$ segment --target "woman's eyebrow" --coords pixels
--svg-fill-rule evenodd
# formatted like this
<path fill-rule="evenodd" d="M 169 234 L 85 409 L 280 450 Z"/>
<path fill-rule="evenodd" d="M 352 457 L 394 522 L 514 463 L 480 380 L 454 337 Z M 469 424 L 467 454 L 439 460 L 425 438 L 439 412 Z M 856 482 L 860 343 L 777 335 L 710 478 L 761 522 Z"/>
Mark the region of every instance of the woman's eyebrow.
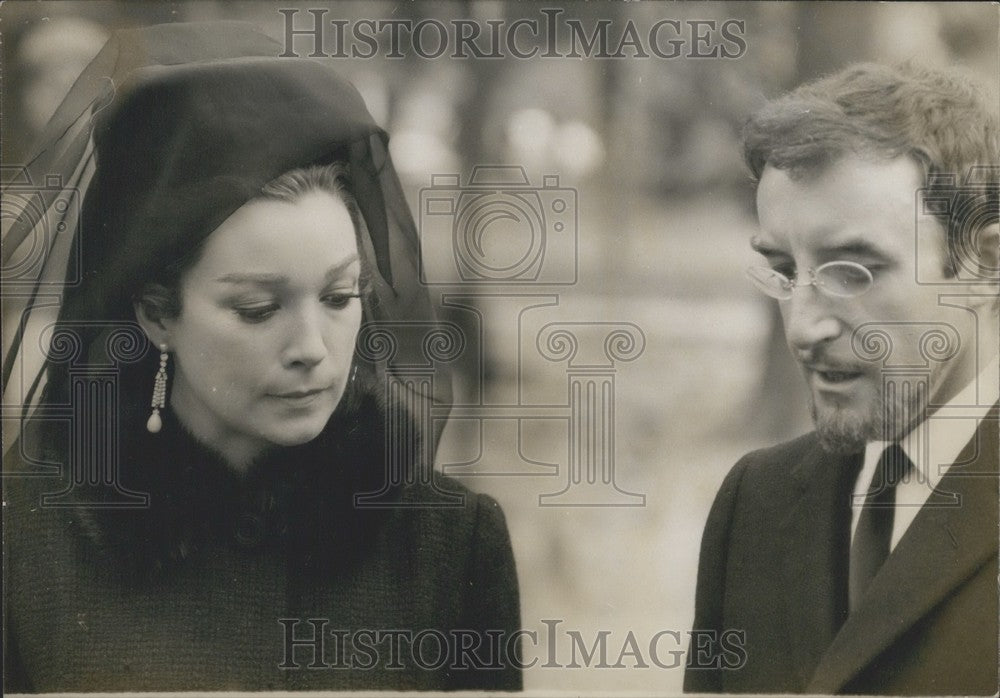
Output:
<path fill-rule="evenodd" d="M 349 255 L 333 266 L 326 272 L 325 277 L 328 282 L 331 282 L 338 279 L 343 276 L 348 267 L 360 259 L 358 253 L 354 253 Z"/>
<path fill-rule="evenodd" d="M 263 272 L 231 272 L 218 277 L 216 281 L 221 283 L 242 284 L 251 283 L 274 286 L 285 284 L 289 284 L 291 280 L 286 275 Z M 353 253 L 329 268 L 324 276 L 327 281 L 333 281 L 339 279 L 350 266 L 359 259 L 358 253 Z"/>
<path fill-rule="evenodd" d="M 290 281 L 287 276 L 269 273 L 228 273 L 216 279 L 216 281 L 225 283 L 240 284 L 254 283 L 264 285 L 277 285 L 286 284 Z"/>

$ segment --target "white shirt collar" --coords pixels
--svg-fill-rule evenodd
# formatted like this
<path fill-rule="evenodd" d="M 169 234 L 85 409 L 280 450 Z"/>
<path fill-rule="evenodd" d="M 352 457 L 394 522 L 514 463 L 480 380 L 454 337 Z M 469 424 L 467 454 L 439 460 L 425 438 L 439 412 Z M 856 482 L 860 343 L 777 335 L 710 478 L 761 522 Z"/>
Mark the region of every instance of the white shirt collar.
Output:
<path fill-rule="evenodd" d="M 1000 364 L 995 356 L 976 377 L 944 405 L 938 408 L 902 439 L 899 444 L 913 463 L 917 472 L 896 487 L 896 503 L 891 547 L 895 546 L 962 450 L 973 437 L 981 421 L 1000 397 Z M 879 458 L 890 442 L 872 441 L 866 445 L 862 469 L 856 481 L 852 503 L 851 534 L 853 538 L 864 497 L 871 483 Z"/>

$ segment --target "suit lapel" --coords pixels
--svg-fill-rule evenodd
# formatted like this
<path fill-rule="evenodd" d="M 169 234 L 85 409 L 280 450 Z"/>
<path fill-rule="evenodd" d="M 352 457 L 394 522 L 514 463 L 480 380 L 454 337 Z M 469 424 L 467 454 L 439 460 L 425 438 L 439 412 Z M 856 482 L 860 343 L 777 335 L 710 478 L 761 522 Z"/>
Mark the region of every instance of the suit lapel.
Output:
<path fill-rule="evenodd" d="M 872 583 L 863 602 L 848 618 L 823 656 L 808 687 L 809 693 L 833 693 L 840 690 L 909 628 L 930 611 L 954 589 L 997 553 L 997 432 L 996 409 L 982 422 L 976 434 L 940 482 L 938 491 L 957 494 L 961 498 L 958 506 L 923 507 Z"/>
<path fill-rule="evenodd" d="M 800 675 L 803 687 L 808 683 L 824 651 L 830 644 L 846 613 L 846 550 L 850 485 L 860 466 L 861 455 L 848 457 L 831 455 L 816 444 L 792 470 L 792 483 L 795 489 L 795 498 L 786 517 L 776 531 L 777 539 L 787 542 L 786 553 L 780 564 L 781 584 L 784 594 L 786 634 L 789 643 L 788 650 Z"/>

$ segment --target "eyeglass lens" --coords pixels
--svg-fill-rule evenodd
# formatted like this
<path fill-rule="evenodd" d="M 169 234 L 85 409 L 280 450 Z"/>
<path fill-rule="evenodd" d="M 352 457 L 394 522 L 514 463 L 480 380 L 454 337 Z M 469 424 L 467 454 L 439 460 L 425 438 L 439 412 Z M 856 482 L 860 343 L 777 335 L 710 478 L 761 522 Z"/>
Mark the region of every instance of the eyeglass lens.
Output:
<path fill-rule="evenodd" d="M 867 291 L 872 281 L 871 273 L 862 266 L 844 262 L 834 262 L 821 266 L 816 272 L 816 283 L 827 292 L 834 295 L 844 297 L 852 297 Z"/>
<path fill-rule="evenodd" d="M 853 297 L 865 293 L 872 285 L 873 279 L 869 270 L 859 264 L 843 261 L 836 261 L 823 264 L 811 274 L 813 283 L 825 293 L 838 297 Z M 790 279 L 776 270 L 761 266 L 748 268 L 748 275 L 758 288 L 766 294 L 777 299 L 787 299 L 791 297 L 794 287 L 802 283 Z"/>

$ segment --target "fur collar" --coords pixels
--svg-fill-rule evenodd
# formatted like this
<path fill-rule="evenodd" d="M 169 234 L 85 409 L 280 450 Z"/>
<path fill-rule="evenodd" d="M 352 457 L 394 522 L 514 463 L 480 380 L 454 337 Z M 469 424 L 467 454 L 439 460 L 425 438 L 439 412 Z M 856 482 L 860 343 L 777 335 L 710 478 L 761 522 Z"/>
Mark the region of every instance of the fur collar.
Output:
<path fill-rule="evenodd" d="M 164 575 L 181 565 L 195 564 L 212 544 L 232 545 L 262 554 L 283 555 L 301 573 L 329 574 L 358 560 L 390 510 L 355 507 L 355 494 L 381 492 L 389 483 L 385 457 L 386 409 L 370 388 L 343 401 L 320 436 L 306 445 L 275 450 L 242 474 L 234 473 L 217 455 L 200 444 L 166 410 L 163 429 L 156 435 L 137 429 L 125 436 L 121 469 L 122 484 L 130 490 L 149 493 L 149 508 L 134 510 L 86 507 L 76 509 L 74 518 L 86 550 L 102 562 L 113 562 L 130 576 L 142 579 Z M 399 498 L 401 487 L 396 486 L 384 494 L 387 503 Z"/>

